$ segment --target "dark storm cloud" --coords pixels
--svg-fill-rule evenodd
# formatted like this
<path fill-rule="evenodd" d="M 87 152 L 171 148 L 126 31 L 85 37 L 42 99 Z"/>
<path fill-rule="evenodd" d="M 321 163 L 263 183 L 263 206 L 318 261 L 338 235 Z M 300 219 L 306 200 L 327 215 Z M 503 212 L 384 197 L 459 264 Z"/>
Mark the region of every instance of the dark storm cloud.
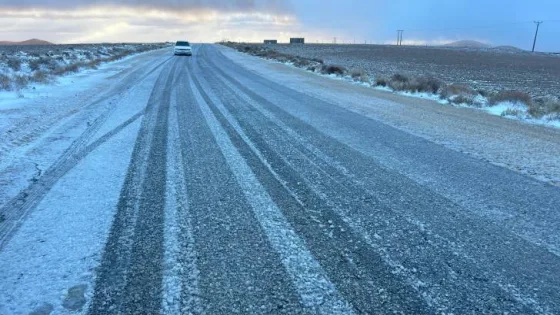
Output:
<path fill-rule="evenodd" d="M 289 10 L 289 1 L 277 0 L 165 0 L 161 1 L 153 0 L 120 0 L 122 1 L 108 0 L 93 1 L 91 0 L 57 0 L 53 1 L 35 0 L 4 0 L 0 2 L 0 8 L 9 9 L 23 9 L 27 8 L 56 10 L 75 9 L 102 6 L 120 6 L 167 10 L 202 10 L 207 9 L 221 11 L 241 11 L 245 12 L 258 11 L 265 11 L 284 12 Z"/>

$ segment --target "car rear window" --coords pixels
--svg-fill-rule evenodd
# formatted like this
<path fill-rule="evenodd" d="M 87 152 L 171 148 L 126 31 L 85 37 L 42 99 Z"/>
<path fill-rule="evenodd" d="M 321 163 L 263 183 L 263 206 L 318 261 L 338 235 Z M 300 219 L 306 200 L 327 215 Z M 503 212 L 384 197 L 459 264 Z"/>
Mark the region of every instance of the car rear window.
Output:
<path fill-rule="evenodd" d="M 185 41 L 178 41 L 176 44 L 176 46 L 190 46 L 190 43 Z"/>

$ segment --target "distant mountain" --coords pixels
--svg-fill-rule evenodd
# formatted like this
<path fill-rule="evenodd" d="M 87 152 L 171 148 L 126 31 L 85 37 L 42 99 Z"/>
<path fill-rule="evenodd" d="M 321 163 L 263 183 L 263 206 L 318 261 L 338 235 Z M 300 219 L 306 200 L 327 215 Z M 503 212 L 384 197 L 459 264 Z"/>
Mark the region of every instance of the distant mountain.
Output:
<path fill-rule="evenodd" d="M 490 48 L 491 46 L 487 44 L 480 42 L 472 40 L 460 40 L 462 41 L 458 41 L 446 44 L 444 46 L 448 47 L 461 48 L 479 48 L 477 49 L 484 48 Z"/>
<path fill-rule="evenodd" d="M 53 43 L 46 41 L 38 39 L 32 39 L 28 40 L 19 42 L 7 41 L 0 41 L 0 45 L 53 45 Z"/>

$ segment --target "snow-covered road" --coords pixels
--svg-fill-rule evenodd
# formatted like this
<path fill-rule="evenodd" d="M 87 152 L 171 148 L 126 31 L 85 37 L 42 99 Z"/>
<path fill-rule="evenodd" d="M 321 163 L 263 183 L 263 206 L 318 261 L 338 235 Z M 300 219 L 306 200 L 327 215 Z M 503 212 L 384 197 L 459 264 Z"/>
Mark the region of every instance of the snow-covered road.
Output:
<path fill-rule="evenodd" d="M 559 314 L 560 308 L 560 187 L 553 185 L 559 178 L 560 130 L 533 126 L 460 108 L 438 107 L 437 103 L 406 98 L 315 76 L 306 72 L 243 55 L 217 45 L 197 45 L 193 57 L 172 57 L 169 50 L 145 53 L 75 78 L 76 85 L 61 85 L 60 90 L 29 99 L 1 102 L 0 190 L 0 314 L 209 314 L 502 314 Z"/>

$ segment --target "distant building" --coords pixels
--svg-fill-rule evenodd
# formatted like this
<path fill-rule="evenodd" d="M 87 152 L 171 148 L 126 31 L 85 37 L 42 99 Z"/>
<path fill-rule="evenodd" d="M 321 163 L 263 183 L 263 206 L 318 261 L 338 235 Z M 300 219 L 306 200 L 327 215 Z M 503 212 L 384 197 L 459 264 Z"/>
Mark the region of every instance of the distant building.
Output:
<path fill-rule="evenodd" d="M 304 44 L 304 38 L 290 38 L 290 44 Z"/>
<path fill-rule="evenodd" d="M 277 40 L 264 40 L 264 44 L 270 45 L 271 44 L 277 44 Z"/>

